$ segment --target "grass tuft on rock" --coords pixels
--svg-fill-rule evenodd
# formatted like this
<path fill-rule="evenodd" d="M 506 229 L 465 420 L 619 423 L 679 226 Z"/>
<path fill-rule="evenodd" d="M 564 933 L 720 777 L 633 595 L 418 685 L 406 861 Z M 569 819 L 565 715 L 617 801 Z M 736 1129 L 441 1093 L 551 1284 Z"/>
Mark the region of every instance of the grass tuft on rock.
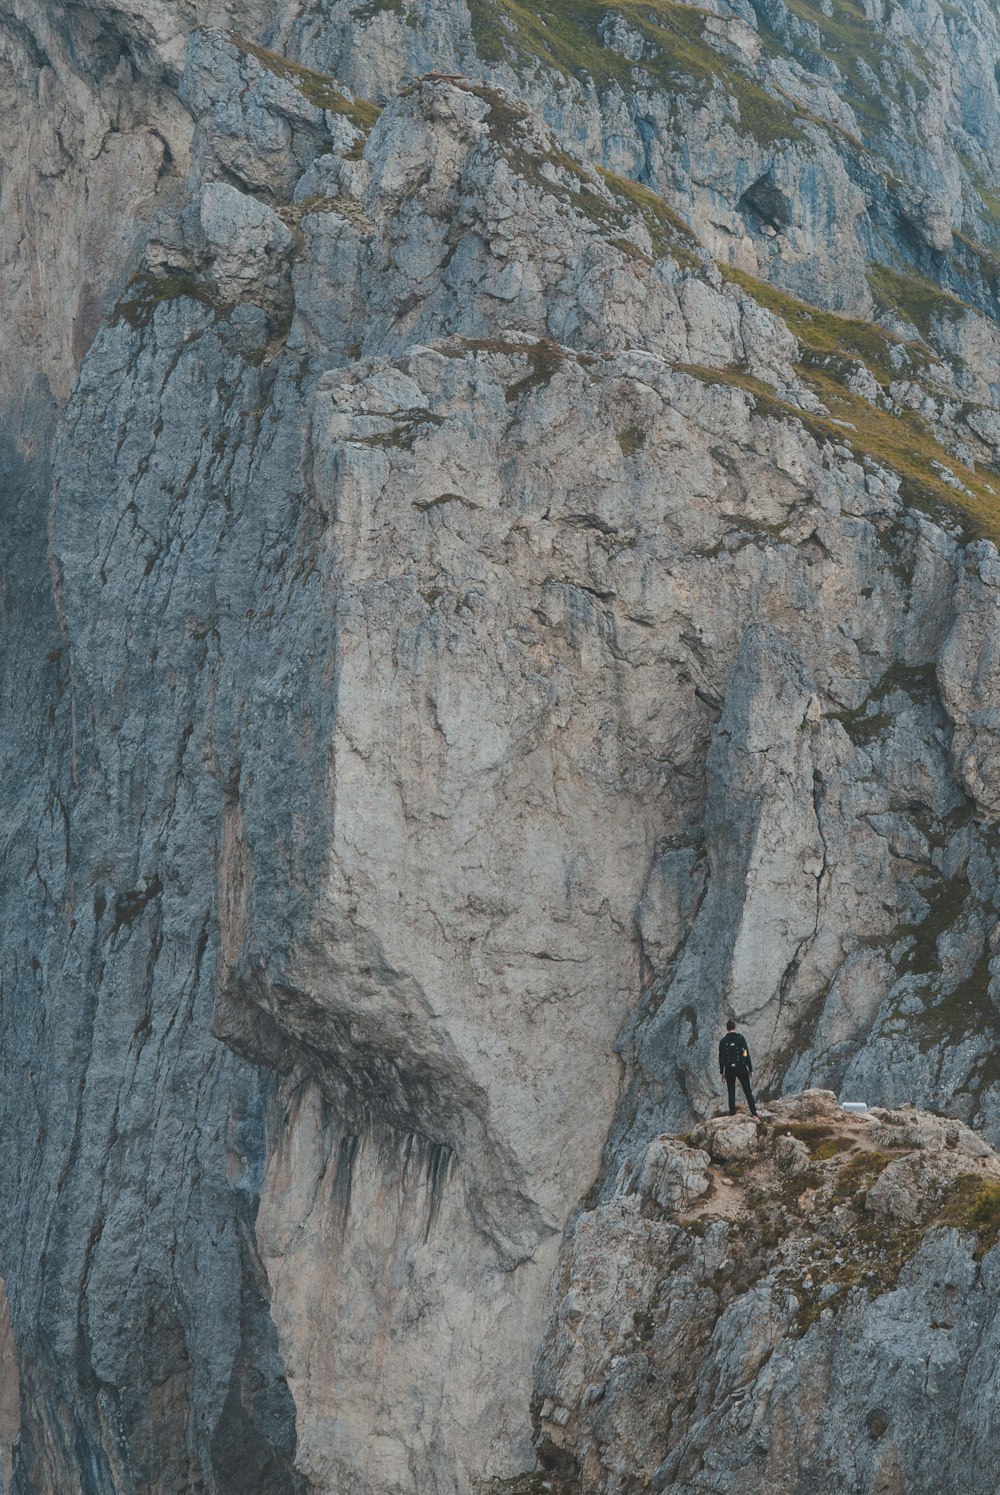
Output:
<path fill-rule="evenodd" d="M 957 1178 L 951 1197 L 934 1223 L 973 1232 L 979 1237 L 975 1253 L 977 1261 L 1000 1240 L 1000 1180 L 984 1179 L 979 1174 L 962 1174 Z"/>
<path fill-rule="evenodd" d="M 207 287 L 186 270 L 159 275 L 145 271 L 135 274 L 128 283 L 115 309 L 114 320 L 124 320 L 134 331 L 148 325 L 158 305 L 171 301 L 186 298 L 217 310 L 222 309 L 212 296 Z"/>
<path fill-rule="evenodd" d="M 959 321 L 969 308 L 959 298 L 912 270 L 905 273 L 880 265 L 872 265 L 869 270 L 868 281 L 877 310 L 895 314 L 913 326 L 925 337 L 933 336 L 936 321 Z"/>
<path fill-rule="evenodd" d="M 351 98 L 340 91 L 332 77 L 289 60 L 277 53 L 253 43 L 237 32 L 229 32 L 230 40 L 245 55 L 253 56 L 267 71 L 289 83 L 313 106 L 327 112 L 349 116 L 360 128 L 369 131 L 381 113 L 378 106 L 367 100 Z"/>

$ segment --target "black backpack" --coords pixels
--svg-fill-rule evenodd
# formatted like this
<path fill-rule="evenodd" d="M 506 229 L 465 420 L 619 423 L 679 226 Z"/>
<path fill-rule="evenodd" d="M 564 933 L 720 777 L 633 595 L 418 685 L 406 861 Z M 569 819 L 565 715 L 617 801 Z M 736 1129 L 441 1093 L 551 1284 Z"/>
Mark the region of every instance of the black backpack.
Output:
<path fill-rule="evenodd" d="M 720 1051 L 723 1066 L 735 1068 L 745 1064 L 749 1056 L 743 1039 L 737 1033 L 727 1033 L 722 1040 Z"/>

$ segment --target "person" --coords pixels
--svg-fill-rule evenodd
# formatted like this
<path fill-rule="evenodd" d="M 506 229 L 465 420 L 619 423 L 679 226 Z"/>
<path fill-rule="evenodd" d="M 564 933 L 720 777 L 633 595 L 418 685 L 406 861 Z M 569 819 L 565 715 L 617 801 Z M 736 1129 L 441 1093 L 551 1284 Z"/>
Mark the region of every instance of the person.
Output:
<path fill-rule="evenodd" d="M 736 1114 L 736 1082 L 738 1078 L 748 1103 L 751 1115 L 756 1117 L 758 1113 L 750 1082 L 752 1063 L 747 1042 L 743 1035 L 737 1032 L 735 1019 L 729 1018 L 726 1025 L 727 1030 L 719 1045 L 719 1056 L 720 1076 L 725 1076 L 728 1091 L 729 1115 Z"/>

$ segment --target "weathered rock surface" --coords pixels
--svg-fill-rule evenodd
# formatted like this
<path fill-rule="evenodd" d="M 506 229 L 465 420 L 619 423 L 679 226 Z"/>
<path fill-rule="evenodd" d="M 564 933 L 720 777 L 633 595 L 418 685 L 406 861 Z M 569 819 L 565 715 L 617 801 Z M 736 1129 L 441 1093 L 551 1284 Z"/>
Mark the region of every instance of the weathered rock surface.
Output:
<path fill-rule="evenodd" d="M 990 1355 L 988 1195 L 998 1165 L 984 1140 L 1000 1133 L 996 661 L 992 632 L 998 552 L 962 518 L 991 523 L 999 389 L 991 291 L 948 234 L 981 221 L 995 164 L 986 89 L 996 21 L 966 6 L 986 39 L 977 52 L 953 17 L 896 10 L 882 40 L 896 59 L 922 36 L 936 91 L 860 121 L 815 37 L 787 12 L 663 13 L 694 32 L 681 76 L 636 11 L 602 14 L 594 42 L 615 76 L 577 80 L 484 33 L 484 10 L 456 5 L 112 9 L 20 3 L 2 18 L 5 228 L 2 741 L 4 1166 L 0 1173 L 0 1477 L 4 1491 L 461 1493 L 531 1477 L 537 1454 L 575 1490 L 690 1489 L 702 1460 L 720 1491 L 740 1489 L 731 1443 L 764 1456 L 773 1488 L 932 1489 L 960 1428 L 986 1471 L 979 1404 L 959 1408 L 949 1366 Z M 934 1106 L 833 1125 L 829 1097 L 776 1103 L 790 1137 L 712 1121 L 717 1027 L 735 1010 L 772 1096 L 819 1084 L 889 1107 Z M 869 311 L 868 258 L 934 270 L 919 310 L 892 302 L 884 330 L 813 314 L 731 266 L 759 272 L 824 304 Z M 927 1451 L 903 1447 L 918 1405 L 911 1358 L 940 1368 Z M 794 140 L 767 130 L 777 77 L 805 111 Z M 823 1158 L 798 1127 L 830 1126 L 865 1163 Z M 657 198 L 606 165 L 662 187 L 702 238 Z M 772 1209 L 734 1169 L 789 1194 Z M 928 1304 L 951 1303 L 944 1350 Z M 905 176 L 886 200 L 883 150 Z M 955 155 L 961 90 L 971 147 Z M 848 1468 L 844 1428 L 869 1438 Z"/>
<path fill-rule="evenodd" d="M 930 276 L 994 317 L 997 127 L 995 67 L 1000 57 L 1000 32 L 990 7 L 971 3 L 954 10 L 933 0 L 865 8 L 787 5 L 781 0 L 720 0 L 698 11 L 675 6 L 555 7 L 536 26 L 515 6 L 414 1 L 392 8 L 337 0 L 319 13 L 309 12 L 287 30 L 287 43 L 299 58 L 332 72 L 363 95 L 383 100 L 411 78 L 431 69 L 465 73 L 481 70 L 494 81 L 523 91 L 572 147 L 660 190 L 692 223 L 713 254 L 824 306 L 867 314 L 874 304 L 903 321 L 915 315 L 911 271 Z M 986 319 L 940 300 L 930 315 L 980 329 Z M 887 273 L 870 274 L 873 258 Z"/>
<path fill-rule="evenodd" d="M 992 1489 L 995 1476 L 990 1446 L 992 1362 L 996 1354 L 996 1244 L 1000 1215 L 1000 1157 L 967 1127 L 909 1110 L 848 1117 L 829 1092 L 813 1091 L 773 1104 L 765 1124 L 729 1117 L 698 1127 L 690 1145 L 665 1137 L 658 1142 L 700 1186 L 664 1201 L 645 1162 L 624 1169 L 610 1198 L 578 1216 L 567 1237 L 551 1326 L 539 1364 L 534 1404 L 539 1446 L 552 1490 L 616 1492 L 640 1489 L 683 1495 L 700 1488 L 737 1493 L 752 1479 L 769 1491 Z"/>

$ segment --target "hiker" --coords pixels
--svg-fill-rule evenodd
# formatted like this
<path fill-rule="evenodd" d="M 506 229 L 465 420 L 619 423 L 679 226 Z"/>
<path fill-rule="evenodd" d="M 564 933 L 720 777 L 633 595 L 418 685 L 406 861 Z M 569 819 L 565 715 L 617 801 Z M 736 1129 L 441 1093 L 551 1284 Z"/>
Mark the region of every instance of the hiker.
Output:
<path fill-rule="evenodd" d="M 738 1078 L 748 1103 L 751 1115 L 756 1117 L 758 1113 L 750 1082 L 752 1063 L 747 1042 L 743 1035 L 736 1032 L 736 1021 L 730 1017 L 726 1024 L 726 1033 L 719 1043 L 719 1056 L 720 1076 L 724 1075 L 727 1083 L 730 1116 L 736 1114 L 736 1082 Z"/>

